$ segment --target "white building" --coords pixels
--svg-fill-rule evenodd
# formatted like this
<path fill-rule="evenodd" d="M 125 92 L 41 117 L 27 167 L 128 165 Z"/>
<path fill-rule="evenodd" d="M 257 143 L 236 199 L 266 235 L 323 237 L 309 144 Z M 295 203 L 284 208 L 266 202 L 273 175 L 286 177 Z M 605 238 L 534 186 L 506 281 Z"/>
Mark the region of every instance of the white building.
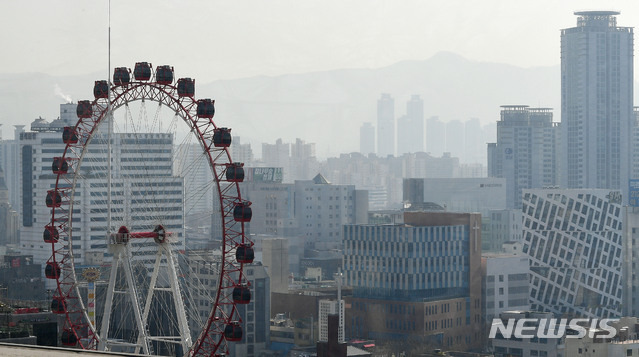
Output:
<path fill-rule="evenodd" d="M 288 237 L 295 237 L 297 241 L 304 241 L 307 249 L 328 250 L 341 248 L 342 225 L 352 223 L 363 223 L 367 221 L 368 205 L 368 191 L 356 190 L 354 185 L 334 185 L 327 181 L 320 173 L 313 180 L 298 180 L 293 184 L 283 184 L 275 180 L 258 182 L 254 176 L 253 181 L 247 180 L 242 184 L 242 192 L 244 197 L 252 202 L 254 214 L 249 227 L 251 234 L 270 234 Z M 289 239 L 289 245 L 297 244 Z"/>
<path fill-rule="evenodd" d="M 562 110 L 561 115 L 562 137 L 562 187 L 616 189 L 626 193 L 631 165 L 631 149 L 630 144 L 633 115 L 633 27 L 617 27 L 616 15 L 621 13 L 614 11 L 581 11 L 574 14 L 578 16 L 576 27 L 561 30 L 561 86 Z"/>
<path fill-rule="evenodd" d="M 504 254 L 482 254 L 482 269 L 484 273 L 483 280 L 484 281 L 483 292 L 484 315 L 487 323 L 491 323 L 494 317 L 498 317 L 502 312 L 517 310 L 526 311 L 530 309 L 529 298 L 529 260 L 527 256 L 519 256 Z"/>
<path fill-rule="evenodd" d="M 328 315 L 339 315 L 338 343 L 345 343 L 344 326 L 345 309 L 344 300 L 329 300 L 323 299 L 319 301 L 319 307 L 318 311 L 319 315 L 319 342 L 328 342 Z"/>
<path fill-rule="evenodd" d="M 183 177 L 174 174 L 173 167 L 174 156 L 173 137 L 169 134 L 147 133 L 137 134 L 117 133 L 113 135 L 112 160 L 120 165 L 114 165 L 112 172 L 111 209 L 112 229 L 117 230 L 119 226 L 126 225 L 131 231 L 152 230 L 155 224 L 161 224 L 176 237 L 175 246 L 184 250 L 184 200 Z M 49 123 L 42 119 L 35 120 L 30 131 L 20 134 L 20 167 L 22 228 L 20 238 L 20 248 L 23 254 L 33 255 L 35 263 L 44 264 L 52 254 L 50 244 L 43 241 L 44 227 L 51 222 L 51 209 L 44 204 L 47 192 L 55 187 L 56 176 L 52 171 L 53 158 L 61 156 L 65 146 L 62 140 L 62 127 L 75 124 L 76 117 L 72 122 L 68 113 L 75 114 L 76 104 L 62 104 L 61 109 L 61 118 Z M 95 253 L 107 254 L 106 237 L 108 216 L 107 195 L 107 172 L 108 152 L 104 135 L 97 132 L 86 149 L 79 172 L 81 176 L 76 182 L 73 211 L 73 239 L 72 246 L 75 266 L 86 264 L 85 257 L 94 263 Z M 153 262 L 156 251 L 154 244 L 136 243 L 136 257 L 145 263 Z"/>
<path fill-rule="evenodd" d="M 267 268 L 270 278 L 270 292 L 287 293 L 290 272 L 289 267 L 288 244 L 288 239 L 284 238 L 267 238 L 262 240 L 262 263 Z"/>

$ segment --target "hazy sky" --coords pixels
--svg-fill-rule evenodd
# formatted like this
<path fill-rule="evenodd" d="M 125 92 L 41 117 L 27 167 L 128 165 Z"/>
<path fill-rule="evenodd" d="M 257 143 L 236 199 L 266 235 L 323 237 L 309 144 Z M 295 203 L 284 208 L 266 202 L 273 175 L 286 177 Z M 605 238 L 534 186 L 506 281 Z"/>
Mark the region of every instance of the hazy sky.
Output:
<path fill-rule="evenodd" d="M 136 61 L 149 61 L 155 65 L 170 64 L 176 66 L 176 76 L 192 76 L 206 82 L 221 79 L 347 68 L 380 67 L 408 59 L 425 59 L 442 50 L 455 52 L 473 60 L 506 63 L 524 67 L 554 65 L 559 64 L 559 30 L 576 25 L 575 10 L 618 10 L 618 25 L 632 27 L 639 25 L 639 2 L 635 0 L 614 1 L 564 0 L 487 0 L 477 1 L 389 0 L 240 0 L 234 1 L 178 0 L 111 0 L 111 66 L 133 66 Z M 0 73 L 42 72 L 54 75 L 84 74 L 108 68 L 107 53 L 108 1 L 64 0 L 0 1 L 0 43 L 2 47 Z"/>

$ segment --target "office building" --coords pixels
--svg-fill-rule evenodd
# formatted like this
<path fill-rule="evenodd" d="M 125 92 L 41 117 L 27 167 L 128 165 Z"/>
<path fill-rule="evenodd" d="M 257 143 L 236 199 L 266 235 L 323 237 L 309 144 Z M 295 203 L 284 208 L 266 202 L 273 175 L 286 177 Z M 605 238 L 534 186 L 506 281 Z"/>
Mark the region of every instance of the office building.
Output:
<path fill-rule="evenodd" d="M 426 202 L 431 202 L 444 207 L 446 211 L 453 212 L 478 212 L 482 214 L 482 217 L 490 217 L 490 210 L 501 210 L 505 208 L 506 202 L 505 179 L 501 178 L 429 178 L 425 179 L 419 178 L 409 178 L 403 180 L 403 192 L 404 202 L 415 204 Z"/>
<path fill-rule="evenodd" d="M 165 228 L 174 232 L 176 248 L 184 250 L 184 178 L 174 174 L 173 138 L 170 134 L 150 133 L 113 133 L 112 160 L 121 164 L 113 169 L 111 196 L 117 198 L 112 199 L 112 221 L 125 223 L 131 230 L 148 229 L 149 221 L 162 221 Z M 63 126 L 76 125 L 69 117 L 69 113 L 75 114 L 77 104 L 61 104 L 61 117 L 50 123 L 40 118 L 32 123 L 30 132 L 21 132 L 20 137 L 21 226 L 20 249 L 23 254 L 33 255 L 34 263 L 43 264 L 51 257 L 51 245 L 42 241 L 44 228 L 51 220 L 51 210 L 45 204 L 46 192 L 54 187 L 56 175 L 52 173 L 52 158 L 62 156 L 65 145 L 62 141 Z M 95 253 L 106 253 L 107 173 L 108 152 L 105 135 L 97 129 L 79 167 L 81 176 L 75 183 L 73 222 L 73 259 L 76 266 L 87 264 L 86 260 Z M 141 246 L 135 257 L 151 265 L 156 253 L 156 246 L 135 242 Z M 48 278 L 48 284 L 55 282 Z"/>
<path fill-rule="evenodd" d="M 488 221 L 487 226 L 486 235 L 482 240 L 482 250 L 486 252 L 503 252 L 503 245 L 508 242 L 520 242 L 522 237 L 522 214 L 521 210 L 513 209 L 504 209 L 502 210 L 490 210 L 485 220 L 483 216 L 483 221 Z"/>
<path fill-rule="evenodd" d="M 388 93 L 383 93 L 377 103 L 377 153 L 379 157 L 395 156 L 395 115 L 394 100 Z"/>
<path fill-rule="evenodd" d="M 523 253 L 530 258 L 530 297 L 533 310 L 550 312 L 561 315 L 598 318 L 622 316 L 623 291 L 629 288 L 623 276 L 624 248 L 623 240 L 621 195 L 618 190 L 591 189 L 524 189 L 522 210 L 523 216 Z"/>
<path fill-rule="evenodd" d="M 583 11 L 574 13 L 578 16 L 576 27 L 561 30 L 561 85 L 562 111 L 561 115 L 562 131 L 562 187 L 573 188 L 596 188 L 621 190 L 626 194 L 631 164 L 631 151 L 630 142 L 633 117 L 633 27 L 617 27 L 616 15 L 620 12 L 610 11 Z"/>
<path fill-rule="evenodd" d="M 493 318 L 498 318 L 502 312 L 518 310 L 525 311 L 530 310 L 529 297 L 529 260 L 527 256 L 504 254 L 482 254 L 482 265 L 484 290 L 484 295 L 482 300 L 484 305 L 484 314 L 485 320 L 489 327 L 492 322 Z"/>
<path fill-rule="evenodd" d="M 559 184 L 557 155 L 558 151 L 556 146 L 559 139 L 559 126 L 552 122 L 553 115 L 550 108 L 531 108 L 525 105 L 506 105 L 501 107 L 501 118 L 497 125 L 497 143 L 488 143 L 488 176 L 506 178 L 507 208 L 521 209 L 521 189 L 551 187 Z"/>
<path fill-rule="evenodd" d="M 432 343 L 447 349 L 459 349 L 464 350 L 480 346 L 481 342 L 481 221 L 479 214 L 437 212 L 404 212 L 404 224 L 374 225 L 344 225 L 344 275 L 346 284 L 353 287 L 353 297 L 347 300 L 346 321 L 347 336 L 354 338 L 385 340 L 404 340 L 415 338 L 422 343 Z"/>
<path fill-rule="evenodd" d="M 14 138 L 13 140 L 0 140 L 0 165 L 4 173 L 5 181 L 8 188 L 9 202 L 13 208 L 20 212 L 21 202 L 20 197 L 21 197 L 19 176 L 20 178 L 20 168 L 21 166 L 19 161 L 20 155 L 20 150 L 19 141 L 20 135 L 24 130 L 24 125 L 15 125 Z"/>
<path fill-rule="evenodd" d="M 14 245 L 12 246 L 18 245 L 19 221 L 18 212 L 12 207 L 9 201 L 9 191 L 6 184 L 2 168 L 0 166 L 0 246 Z"/>

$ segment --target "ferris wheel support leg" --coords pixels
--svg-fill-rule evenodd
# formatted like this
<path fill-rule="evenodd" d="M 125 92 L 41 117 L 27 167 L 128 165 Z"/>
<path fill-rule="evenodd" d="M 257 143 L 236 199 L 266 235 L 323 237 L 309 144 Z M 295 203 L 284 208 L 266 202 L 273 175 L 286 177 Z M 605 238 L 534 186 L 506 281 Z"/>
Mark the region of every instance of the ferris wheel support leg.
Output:
<path fill-rule="evenodd" d="M 192 345 L 191 335 L 187 320 L 183 301 L 179 285 L 176 269 L 177 262 L 174 257 L 171 251 L 170 244 L 168 243 L 162 243 L 161 248 L 167 256 L 167 265 L 169 270 L 171 287 L 174 298 L 174 302 L 180 330 L 180 335 L 183 336 L 182 343 L 183 350 L 186 356 Z"/>
<path fill-rule="evenodd" d="M 142 320 L 143 326 L 147 326 L 149 312 L 155 289 L 159 272 L 162 255 L 162 250 L 158 250 L 155 262 L 150 284 L 149 286 L 143 313 Z M 139 335 L 138 340 L 138 344 L 141 345 L 142 343 L 142 335 Z M 137 355 L 140 351 L 140 347 L 138 346 L 135 351 Z"/>
<path fill-rule="evenodd" d="M 120 253 L 119 251 L 113 254 L 113 258 L 111 268 L 110 276 L 102 321 L 100 330 L 99 335 L 100 336 L 99 340 L 98 349 L 103 351 L 107 349 L 107 344 L 110 318 L 112 310 L 113 296 L 114 289 L 115 285 L 115 281 L 117 276 L 117 271 L 119 267 L 120 261 Z"/>
<path fill-rule="evenodd" d="M 138 302 L 137 292 L 135 288 L 135 284 L 133 278 L 130 255 L 128 249 L 128 245 L 125 245 L 127 253 L 124 260 L 124 267 L 125 275 L 128 287 L 128 292 L 129 296 L 134 312 L 136 321 L 138 328 L 138 340 L 142 339 L 142 346 L 144 354 L 149 355 L 150 351 L 148 335 L 146 327 L 142 321 L 142 316 Z"/>

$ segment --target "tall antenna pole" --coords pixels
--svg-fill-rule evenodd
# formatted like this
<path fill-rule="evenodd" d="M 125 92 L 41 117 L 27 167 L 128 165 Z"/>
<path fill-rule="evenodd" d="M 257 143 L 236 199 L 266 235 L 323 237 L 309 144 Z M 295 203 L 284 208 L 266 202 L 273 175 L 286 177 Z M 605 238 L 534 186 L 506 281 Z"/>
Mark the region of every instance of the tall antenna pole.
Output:
<path fill-rule="evenodd" d="M 113 231 L 111 226 L 112 218 L 111 206 L 112 186 L 112 148 L 113 126 L 113 118 L 111 104 L 111 83 L 110 79 L 111 67 L 111 23 L 110 19 L 111 7 L 111 1 L 108 0 L 108 70 L 107 75 L 108 91 L 107 116 L 108 132 L 107 141 L 108 161 L 107 196 L 107 240 L 110 239 L 110 235 Z M 102 332 L 106 334 L 109 332 Z"/>

